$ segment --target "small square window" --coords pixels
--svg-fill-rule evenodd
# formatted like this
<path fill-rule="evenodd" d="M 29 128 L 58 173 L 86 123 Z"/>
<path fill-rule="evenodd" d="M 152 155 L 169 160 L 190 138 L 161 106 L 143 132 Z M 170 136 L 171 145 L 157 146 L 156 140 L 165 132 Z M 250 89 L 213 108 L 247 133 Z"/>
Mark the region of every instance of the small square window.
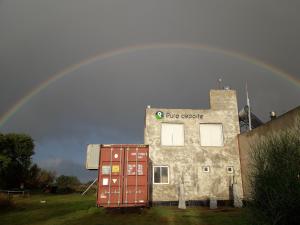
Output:
<path fill-rule="evenodd" d="M 210 171 L 210 167 L 208 166 L 204 166 L 203 165 L 202 170 L 204 173 L 209 173 Z"/>
<path fill-rule="evenodd" d="M 234 171 L 234 167 L 232 166 L 228 166 L 227 169 L 227 173 L 228 173 L 232 174 Z"/>

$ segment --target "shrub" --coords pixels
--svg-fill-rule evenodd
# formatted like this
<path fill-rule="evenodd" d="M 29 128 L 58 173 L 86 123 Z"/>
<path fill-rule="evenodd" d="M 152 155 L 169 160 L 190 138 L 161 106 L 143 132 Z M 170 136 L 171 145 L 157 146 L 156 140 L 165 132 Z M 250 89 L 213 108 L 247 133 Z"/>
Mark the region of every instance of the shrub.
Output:
<path fill-rule="evenodd" d="M 252 191 L 252 199 L 249 204 L 249 208 L 253 219 L 253 224 L 273 224 L 288 225 L 299 224 L 300 218 L 300 135 L 300 124 L 298 120 L 296 128 L 277 133 L 267 137 L 252 147 L 252 169 L 250 178 Z"/>
<path fill-rule="evenodd" d="M 6 194 L 4 194 L 0 193 L 0 209 L 4 209 L 13 207 L 13 203 L 12 202 L 8 197 Z"/>

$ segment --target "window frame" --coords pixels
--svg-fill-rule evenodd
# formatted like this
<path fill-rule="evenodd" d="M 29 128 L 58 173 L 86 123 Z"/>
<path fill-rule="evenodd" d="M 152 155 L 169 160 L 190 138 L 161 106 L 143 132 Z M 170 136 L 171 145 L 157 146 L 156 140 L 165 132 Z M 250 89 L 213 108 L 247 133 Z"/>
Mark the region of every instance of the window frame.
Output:
<path fill-rule="evenodd" d="M 205 173 L 210 173 L 211 169 L 210 170 L 210 166 L 202 166 L 202 172 Z M 205 171 L 205 169 L 206 168 L 209 170 Z"/>
<path fill-rule="evenodd" d="M 153 171 L 153 175 L 152 176 L 153 182 L 151 183 L 160 185 L 169 184 L 169 166 L 163 165 L 164 166 L 157 165 L 155 166 L 153 166 L 153 170 L 151 171 Z M 155 168 L 159 167 L 157 168 L 162 168 L 164 167 L 167 168 L 168 176 L 168 182 L 166 183 L 155 183 L 155 178 L 154 180 L 155 172 Z M 161 176 L 161 172 L 162 174 L 161 169 L 160 170 L 160 178 Z"/>
<path fill-rule="evenodd" d="M 160 145 L 164 147 L 184 147 L 185 145 L 185 128 L 184 123 L 175 123 L 163 122 L 165 123 L 161 123 L 160 140 Z M 163 128 L 163 124 L 176 125 L 181 125 L 183 130 L 183 144 L 181 145 L 166 145 L 162 143 L 162 138 L 163 130 L 162 126 Z"/>
<path fill-rule="evenodd" d="M 225 146 L 225 142 L 224 129 L 223 123 L 219 122 L 213 122 L 211 123 L 199 123 L 199 138 L 200 146 L 203 147 L 223 147 Z M 202 144 L 201 135 L 201 125 L 221 125 L 222 139 L 222 145 L 204 145 Z"/>

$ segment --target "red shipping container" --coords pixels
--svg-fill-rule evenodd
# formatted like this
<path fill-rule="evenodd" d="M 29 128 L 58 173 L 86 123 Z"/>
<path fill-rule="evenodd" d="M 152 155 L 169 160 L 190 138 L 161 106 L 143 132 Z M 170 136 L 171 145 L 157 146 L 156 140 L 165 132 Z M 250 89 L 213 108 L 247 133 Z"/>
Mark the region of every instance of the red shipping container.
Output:
<path fill-rule="evenodd" d="M 119 144 L 115 144 L 113 145 L 100 145 L 98 177 L 97 207 L 129 207 L 148 206 L 149 202 L 149 145 Z"/>

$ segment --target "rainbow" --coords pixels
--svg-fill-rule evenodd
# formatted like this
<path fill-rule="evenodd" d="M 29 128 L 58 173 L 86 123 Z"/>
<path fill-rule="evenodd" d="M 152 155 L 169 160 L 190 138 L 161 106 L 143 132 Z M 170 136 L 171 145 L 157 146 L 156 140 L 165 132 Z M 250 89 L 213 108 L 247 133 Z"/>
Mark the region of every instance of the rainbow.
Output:
<path fill-rule="evenodd" d="M 6 112 L 0 117 L 0 128 L 19 110 L 35 96 L 45 89 L 50 85 L 58 81 L 64 77 L 79 69 L 80 67 L 99 61 L 107 59 L 124 54 L 129 54 L 138 51 L 142 51 L 152 49 L 173 49 L 175 48 L 180 49 L 203 50 L 208 52 L 220 54 L 234 58 L 249 63 L 267 70 L 278 76 L 283 78 L 296 85 L 296 86 L 300 86 L 300 80 L 296 78 L 284 71 L 272 65 L 238 52 L 221 48 L 211 46 L 202 44 L 186 43 L 152 43 L 154 44 L 138 45 L 130 46 L 113 50 L 106 52 L 97 54 L 65 68 L 53 75 L 48 79 L 44 81 L 39 85 L 34 88 L 28 93 L 20 99 Z"/>

